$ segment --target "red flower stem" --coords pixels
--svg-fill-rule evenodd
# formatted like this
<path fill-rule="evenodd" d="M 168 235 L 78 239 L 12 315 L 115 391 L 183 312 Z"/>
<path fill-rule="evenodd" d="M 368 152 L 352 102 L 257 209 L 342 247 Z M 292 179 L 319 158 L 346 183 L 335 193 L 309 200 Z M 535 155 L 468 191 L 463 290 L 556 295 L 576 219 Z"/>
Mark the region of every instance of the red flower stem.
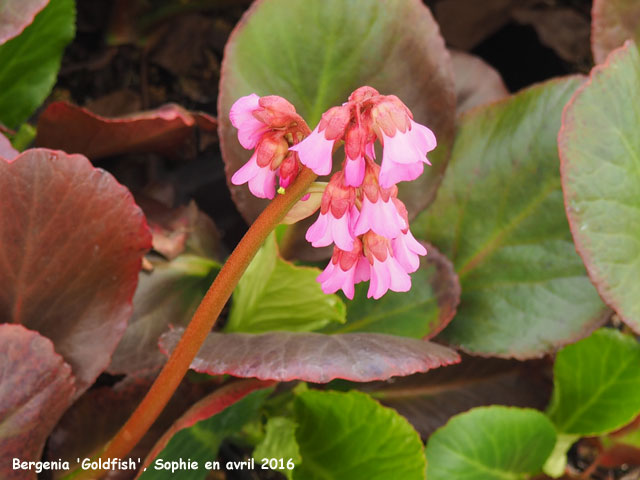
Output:
<path fill-rule="evenodd" d="M 251 226 L 234 250 L 220 271 L 194 314 L 181 339 L 148 392 L 126 423 L 107 446 L 100 457 L 102 460 L 125 457 L 141 439 L 160 414 L 181 382 L 197 352 L 208 335 L 242 275 L 266 238 L 281 221 L 294 204 L 302 197 L 317 176 L 312 170 L 303 167 L 298 177 L 282 195 L 278 195 L 265 209 Z M 95 471 L 86 471 L 91 475 L 95 475 Z"/>

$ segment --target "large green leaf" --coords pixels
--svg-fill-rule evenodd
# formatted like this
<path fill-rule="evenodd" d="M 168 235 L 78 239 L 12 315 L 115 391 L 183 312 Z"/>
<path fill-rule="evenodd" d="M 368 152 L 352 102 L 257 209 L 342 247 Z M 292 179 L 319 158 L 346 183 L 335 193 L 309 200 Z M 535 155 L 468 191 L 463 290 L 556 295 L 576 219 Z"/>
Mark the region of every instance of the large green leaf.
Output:
<path fill-rule="evenodd" d="M 586 275 L 583 264 L 574 249 L 563 208 L 556 142 L 562 108 L 581 81 L 577 76 L 532 87 L 510 98 L 463 115 L 453 151 L 448 173 L 433 205 L 413 223 L 416 235 L 434 244 L 453 261 L 461 282 L 462 296 L 457 315 L 443 333 L 445 339 L 472 352 L 518 358 L 539 356 L 555 347 L 585 336 L 601 322 L 606 310 Z"/>
<path fill-rule="evenodd" d="M 561 168 L 567 214 L 577 248 L 583 259 L 591 278 L 605 302 L 614 308 L 623 320 L 636 330 L 640 331 L 640 232 L 640 138 L 637 131 L 640 124 L 640 57 L 637 47 L 631 42 L 610 56 L 607 64 L 594 68 L 589 82 L 576 93 L 566 110 L 558 140 L 562 163 Z"/>
<path fill-rule="evenodd" d="M 345 322 L 346 307 L 337 295 L 325 295 L 316 279 L 320 273 L 320 269 L 308 267 L 298 267 L 280 258 L 275 240 L 275 236 L 271 235 L 254 258 L 239 282 L 234 293 L 232 309 L 224 331 L 231 332 L 260 333 L 273 330 L 308 331 L 324 327 L 331 322 Z"/>
<path fill-rule="evenodd" d="M 308 390 L 298 394 L 294 403 L 295 417 L 299 426 L 296 434 L 302 461 L 294 470 L 293 478 L 308 480 L 386 480 L 393 478 L 408 480 L 420 480 L 424 478 L 425 463 L 422 443 L 417 433 L 406 420 L 393 410 L 382 406 L 365 394 L 353 391 L 346 393 L 327 391 Z"/>
<path fill-rule="evenodd" d="M 333 106 L 342 104 L 354 89 L 369 84 L 384 94 L 395 94 L 409 106 L 418 122 L 425 124 L 435 132 L 439 146 L 429 157 L 433 164 L 416 182 L 405 182 L 401 187 L 401 197 L 411 213 L 416 213 L 431 200 L 444 172 L 453 134 L 455 107 L 455 98 L 451 64 L 438 28 L 429 11 L 420 0 L 304 0 L 262 0 L 254 3 L 235 29 L 226 47 L 221 76 L 219 104 L 221 148 L 229 176 L 249 159 L 250 153 L 241 147 L 228 117 L 229 108 L 239 97 L 253 93 L 260 95 L 280 95 L 291 101 L 310 126 L 315 126 L 323 112 Z M 244 217 L 251 222 L 267 203 L 253 197 L 245 186 L 231 186 L 234 199 Z"/>
<path fill-rule="evenodd" d="M 536 410 L 497 406 L 480 407 L 454 417 L 430 437 L 426 448 L 427 466 L 427 479 L 432 480 L 450 480 L 454 479 L 477 480 L 510 480 L 527 479 L 533 474 L 540 472 L 545 461 L 555 445 L 556 434 L 552 424 L 544 415 Z"/>
<path fill-rule="evenodd" d="M 602 329 L 577 343 L 563 348 L 557 355 L 554 367 L 554 391 L 548 411 L 548 415 L 560 433 L 582 435 L 598 435 L 610 432 L 630 422 L 640 411 L 640 344 L 633 338 L 611 329 Z"/>
<path fill-rule="evenodd" d="M 12 128 L 16 127 L 28 118 L 31 113 L 41 104 L 49 93 L 55 82 L 65 46 L 73 39 L 75 32 L 75 0 L 51 0 L 47 6 L 37 14 L 33 22 L 19 35 L 0 46 L 0 122 Z"/>
<path fill-rule="evenodd" d="M 421 266 L 412 276 L 413 288 L 408 292 L 389 292 L 378 300 L 367 298 L 368 283 L 361 283 L 356 286 L 354 299 L 347 304 L 347 322 L 343 325 L 331 324 L 324 331 L 330 333 L 365 332 L 375 332 L 417 338 L 432 338 L 446 326 L 454 316 L 460 297 L 460 286 L 451 262 L 434 247 L 425 244 L 429 254 L 421 260 Z"/>

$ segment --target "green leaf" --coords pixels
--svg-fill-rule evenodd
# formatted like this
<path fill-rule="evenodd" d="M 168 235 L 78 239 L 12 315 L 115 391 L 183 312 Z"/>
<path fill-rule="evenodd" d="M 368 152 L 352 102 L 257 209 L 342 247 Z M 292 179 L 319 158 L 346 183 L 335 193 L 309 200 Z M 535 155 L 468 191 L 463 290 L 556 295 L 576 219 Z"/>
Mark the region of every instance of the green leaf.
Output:
<path fill-rule="evenodd" d="M 346 307 L 337 295 L 325 295 L 316 279 L 320 272 L 317 268 L 299 267 L 285 261 L 279 256 L 274 235 L 271 235 L 254 258 L 239 282 L 234 293 L 233 302 L 228 322 L 225 328 L 226 332 L 260 333 L 273 330 L 308 331 L 321 328 L 332 322 L 345 322 Z"/>
<path fill-rule="evenodd" d="M 226 47 L 222 66 L 219 113 L 221 146 L 227 174 L 231 175 L 249 159 L 251 153 L 241 147 L 228 117 L 231 106 L 239 97 L 253 93 L 260 95 L 279 95 L 289 100 L 313 128 L 323 112 L 346 101 L 351 92 L 363 85 L 370 85 L 384 94 L 396 94 L 412 111 L 417 122 L 425 124 L 434 131 L 438 140 L 438 148 L 428 156 L 432 164 L 418 180 L 400 185 L 400 196 L 413 216 L 431 201 L 444 173 L 453 136 L 455 117 L 455 99 L 452 67 L 439 30 L 427 7 L 418 0 L 303 0 L 263 0 L 254 3 L 236 27 Z M 234 199 L 244 217 L 251 222 L 267 203 L 252 196 L 244 186 L 231 186 Z M 304 226 L 295 226 L 299 236 L 303 238 Z M 336 167 L 342 161 L 336 154 Z"/>
<path fill-rule="evenodd" d="M 266 433 L 264 438 L 256 447 L 253 453 L 253 457 L 257 464 L 263 462 L 263 459 L 282 459 L 284 468 L 275 468 L 285 475 L 288 479 L 292 479 L 294 468 L 287 468 L 288 461 L 291 460 L 291 465 L 299 465 L 302 460 L 296 440 L 295 433 L 297 426 L 293 420 L 283 417 L 271 417 L 266 424 Z"/>
<path fill-rule="evenodd" d="M 417 433 L 406 420 L 393 410 L 382 406 L 365 394 L 355 391 L 344 393 L 329 391 L 308 390 L 298 394 L 294 404 L 295 418 L 299 426 L 296 435 L 303 463 L 295 468 L 293 478 L 308 480 L 386 480 L 393 478 L 408 480 L 422 480 L 424 476 L 425 462 L 422 443 Z"/>
<path fill-rule="evenodd" d="M 460 297 L 460 286 L 451 262 L 434 247 L 425 244 L 429 254 L 421 260 L 421 266 L 412 276 L 413 288 L 408 292 L 389 292 L 378 300 L 367 298 L 368 283 L 357 284 L 354 299 L 347 304 L 347 322 L 343 325 L 331 325 L 324 330 L 328 333 L 375 332 L 417 338 L 431 338 L 445 327 L 454 316 Z"/>
<path fill-rule="evenodd" d="M 607 64 L 594 68 L 589 82 L 575 94 L 566 111 L 558 140 L 562 162 L 561 169 L 567 214 L 576 246 L 582 257 L 592 280 L 605 302 L 616 310 L 620 317 L 636 331 L 640 331 L 640 216 L 640 137 L 638 130 L 640 119 L 640 55 L 636 46 L 630 42 L 610 56 Z"/>
<path fill-rule="evenodd" d="M 205 478 L 211 470 L 224 470 L 223 464 L 218 468 L 206 468 L 206 462 L 215 462 L 220 445 L 225 438 L 240 431 L 244 425 L 257 415 L 260 408 L 272 390 L 267 388 L 250 393 L 221 412 L 205 420 L 200 421 L 188 428 L 183 429 L 174 435 L 166 446 L 140 476 L 140 480 L 156 480 L 177 478 L 191 480 L 200 480 Z M 193 461 L 197 462 L 197 468 L 193 469 L 184 468 L 172 473 L 171 470 L 157 468 L 157 463 L 160 459 L 163 464 L 167 462 Z"/>
<path fill-rule="evenodd" d="M 417 219 L 413 226 L 415 235 L 434 244 L 453 262 L 461 282 L 462 296 L 457 315 L 443 333 L 445 340 L 472 352 L 518 358 L 535 357 L 586 335 L 603 321 L 607 311 L 587 277 L 582 262 L 575 252 L 563 207 L 556 142 L 562 108 L 581 81 L 577 76 L 531 87 L 509 98 L 462 116 L 448 171 L 435 203 Z"/>
<path fill-rule="evenodd" d="M 75 4 L 73 0 L 51 0 L 47 6 L 37 14 L 33 22 L 19 35 L 0 46 L 0 122 L 11 128 L 15 128 L 27 119 L 44 100 L 55 83 L 64 49 L 75 35 Z"/>
<path fill-rule="evenodd" d="M 564 348 L 557 355 L 554 367 L 554 389 L 547 416 L 555 423 L 558 432 L 587 436 L 604 434 L 625 425 L 640 413 L 640 346 L 634 338 L 611 329 L 602 329 L 577 343 Z"/>
<path fill-rule="evenodd" d="M 427 479 L 432 480 L 450 480 L 454 479 L 477 480 L 513 480 L 524 479 L 541 471 L 543 464 L 553 449 L 556 439 L 556 435 L 553 425 L 544 415 L 536 410 L 497 406 L 477 408 L 454 417 L 443 427 L 438 430 L 430 437 L 426 447 L 427 467 Z"/>

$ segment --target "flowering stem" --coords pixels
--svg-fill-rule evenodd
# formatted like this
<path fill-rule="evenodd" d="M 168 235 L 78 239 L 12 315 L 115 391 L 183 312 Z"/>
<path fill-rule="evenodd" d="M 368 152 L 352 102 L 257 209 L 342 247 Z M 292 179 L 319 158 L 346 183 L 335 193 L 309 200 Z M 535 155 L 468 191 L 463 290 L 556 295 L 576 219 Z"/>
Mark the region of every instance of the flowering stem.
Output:
<path fill-rule="evenodd" d="M 278 195 L 265 209 L 251 226 L 232 253 L 220 271 L 195 312 L 181 339 L 148 392 L 126 423 L 107 446 L 100 457 L 103 461 L 110 458 L 124 458 L 141 439 L 162 411 L 182 380 L 196 354 L 215 323 L 219 315 L 245 270 L 268 235 L 281 221 L 289 210 L 304 194 L 318 175 L 304 166 L 298 177 L 282 195 Z M 95 472 L 87 471 L 89 476 L 95 476 Z M 78 478 L 83 478 L 81 473 Z"/>

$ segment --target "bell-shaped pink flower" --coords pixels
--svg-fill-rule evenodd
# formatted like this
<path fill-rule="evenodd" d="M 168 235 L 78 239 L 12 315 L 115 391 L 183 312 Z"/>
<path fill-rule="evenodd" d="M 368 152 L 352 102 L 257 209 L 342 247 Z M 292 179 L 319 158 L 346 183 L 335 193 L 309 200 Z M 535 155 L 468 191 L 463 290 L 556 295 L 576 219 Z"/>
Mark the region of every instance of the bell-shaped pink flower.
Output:
<path fill-rule="evenodd" d="M 267 198 L 272 199 L 275 195 L 276 172 L 272 170 L 269 165 L 260 168 L 257 162 L 257 151 L 251 156 L 250 160 L 237 171 L 233 175 L 231 181 L 234 185 L 241 185 L 248 182 L 250 191 L 257 197 L 262 198 Z"/>
<path fill-rule="evenodd" d="M 428 152 L 434 149 L 437 144 L 435 137 L 432 131 L 426 127 L 410 120 L 410 127 L 405 131 L 397 130 L 391 137 L 382 129 L 383 155 L 380 176 L 380 185 L 384 188 L 388 188 L 400 181 L 407 181 L 414 180 L 423 173 L 424 163 L 431 165 L 426 156 Z"/>
<path fill-rule="evenodd" d="M 234 127 L 238 129 L 238 138 L 241 145 L 246 149 L 251 149 L 255 148 L 263 134 L 269 130 L 269 126 L 254 117 L 254 113 L 261 108 L 259 104 L 260 98 L 257 94 L 251 94 L 237 100 L 233 105 L 230 111 L 229 116 L 231 122 Z"/>
<path fill-rule="evenodd" d="M 349 251 L 353 249 L 354 236 L 353 231 L 354 225 L 358 217 L 358 210 L 355 206 L 355 189 L 344 185 L 344 174 L 340 171 L 333 175 L 323 194 L 321 205 L 321 212 L 315 223 L 307 230 L 306 238 L 315 247 L 327 246 L 333 243 L 342 250 Z"/>
<path fill-rule="evenodd" d="M 301 163 L 311 169 L 318 175 L 327 175 L 331 172 L 332 166 L 332 153 L 335 142 L 343 136 L 347 125 L 350 120 L 350 106 L 344 105 L 337 107 L 333 107 L 323 114 L 321 120 L 309 136 L 296 145 L 290 147 L 290 150 L 298 152 Z"/>
<path fill-rule="evenodd" d="M 411 273 L 415 272 L 419 268 L 420 260 L 420 256 L 427 255 L 427 249 L 415 239 L 410 230 L 407 229 L 407 231 L 398 237 L 391 240 L 391 243 L 394 257 L 400 265 L 406 272 Z"/>
<path fill-rule="evenodd" d="M 310 135 L 301 142 L 290 147 L 290 150 L 297 152 L 301 163 L 311 169 L 318 175 L 327 175 L 331 172 L 332 164 L 332 151 L 335 140 L 327 140 L 323 132 L 319 131 L 319 126 L 317 126 Z"/>
<path fill-rule="evenodd" d="M 354 285 L 362 281 L 369 280 L 369 262 L 362 254 L 362 245 L 360 240 L 354 241 L 354 248 L 350 251 L 343 251 L 336 246 L 331 260 L 323 272 L 317 277 L 317 281 L 321 283 L 322 291 L 328 294 L 334 293 L 341 289 L 349 299 L 353 299 L 354 293 Z"/>
<path fill-rule="evenodd" d="M 362 208 L 353 231 L 356 236 L 361 235 L 371 230 L 378 234 L 390 239 L 397 237 L 407 226 L 403 218 L 401 217 L 394 204 L 390 199 L 385 202 L 380 195 L 376 202 L 371 202 L 365 194 L 362 204 Z"/>
<path fill-rule="evenodd" d="M 352 233 L 353 229 L 354 218 L 357 218 L 358 212 L 356 208 L 352 207 L 351 211 L 345 211 L 341 217 L 337 218 L 333 216 L 332 209 L 325 213 L 321 213 L 315 223 L 311 225 L 307 231 L 305 238 L 315 247 L 320 247 L 327 246 L 333 243 L 339 248 L 343 250 L 350 251 L 353 249 L 354 237 Z"/>
<path fill-rule="evenodd" d="M 411 287 L 411 278 L 394 257 L 393 257 L 389 239 L 383 237 L 372 232 L 369 232 L 363 236 L 364 250 L 367 260 L 370 265 L 370 284 L 367 296 L 370 298 L 378 299 L 382 296 L 389 290 L 400 292 L 408 291 Z"/>

